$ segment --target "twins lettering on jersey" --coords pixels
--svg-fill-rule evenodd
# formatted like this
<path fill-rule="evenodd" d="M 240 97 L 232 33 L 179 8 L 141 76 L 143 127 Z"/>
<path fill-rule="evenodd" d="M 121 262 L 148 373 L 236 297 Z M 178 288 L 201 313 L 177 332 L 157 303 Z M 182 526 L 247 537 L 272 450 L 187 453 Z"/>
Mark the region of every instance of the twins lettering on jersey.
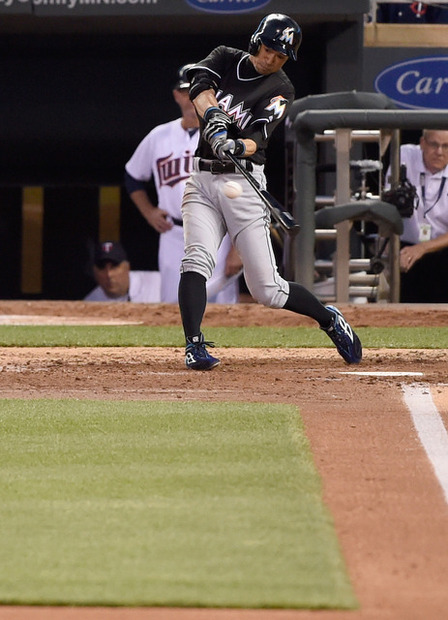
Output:
<path fill-rule="evenodd" d="M 249 123 L 252 120 L 253 116 L 250 109 L 244 109 L 244 102 L 240 102 L 232 108 L 233 95 L 229 94 L 221 98 L 220 97 L 222 93 L 220 90 L 217 94 L 217 99 L 221 108 L 233 119 L 240 129 L 244 129 Z M 265 108 L 266 111 L 270 113 L 269 120 L 277 119 L 281 119 L 286 110 L 287 100 L 279 94 L 278 96 L 271 98 L 270 102 Z"/>
<path fill-rule="evenodd" d="M 178 183 L 186 180 L 190 175 L 193 169 L 193 153 L 189 151 L 185 151 L 185 153 L 180 157 L 173 156 L 173 153 L 167 156 L 157 159 L 157 168 L 159 179 L 160 187 L 166 185 L 172 187 Z"/>

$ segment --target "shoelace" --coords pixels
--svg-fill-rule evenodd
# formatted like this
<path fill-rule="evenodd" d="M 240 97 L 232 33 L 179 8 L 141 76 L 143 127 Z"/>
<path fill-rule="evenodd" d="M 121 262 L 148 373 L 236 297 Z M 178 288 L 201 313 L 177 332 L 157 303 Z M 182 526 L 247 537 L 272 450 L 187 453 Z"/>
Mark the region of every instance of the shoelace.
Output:
<path fill-rule="evenodd" d="M 186 350 L 189 350 L 194 349 L 197 351 L 204 352 L 207 354 L 205 347 L 215 348 L 215 346 L 214 342 L 206 341 L 201 341 L 203 342 L 193 343 L 189 343 L 186 348 Z"/>
<path fill-rule="evenodd" d="M 337 328 L 337 322 L 336 317 L 335 319 L 328 329 L 328 333 L 332 334 L 334 337 L 340 341 L 343 341 L 343 334 L 340 333 Z"/>
<path fill-rule="evenodd" d="M 332 339 L 337 341 L 340 344 L 345 346 L 346 345 L 346 341 L 343 335 L 338 333 L 335 329 L 332 333 Z"/>

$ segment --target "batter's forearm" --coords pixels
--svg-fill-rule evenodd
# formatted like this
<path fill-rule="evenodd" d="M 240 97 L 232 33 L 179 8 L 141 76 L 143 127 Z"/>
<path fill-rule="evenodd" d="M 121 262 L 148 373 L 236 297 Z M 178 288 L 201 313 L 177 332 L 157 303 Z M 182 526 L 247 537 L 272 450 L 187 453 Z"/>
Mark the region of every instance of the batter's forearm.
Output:
<path fill-rule="evenodd" d="M 213 107 L 218 107 L 218 103 L 213 89 L 209 89 L 201 92 L 193 101 L 193 105 L 194 105 L 198 115 L 203 118 L 205 113 L 208 108 Z"/>

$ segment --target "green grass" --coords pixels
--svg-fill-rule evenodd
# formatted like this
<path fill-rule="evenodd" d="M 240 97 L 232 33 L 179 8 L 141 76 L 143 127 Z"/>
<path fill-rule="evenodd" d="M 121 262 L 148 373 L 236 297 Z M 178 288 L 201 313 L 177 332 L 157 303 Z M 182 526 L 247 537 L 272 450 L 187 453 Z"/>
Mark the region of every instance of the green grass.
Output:
<path fill-rule="evenodd" d="M 117 346 L 184 346 L 184 340 L 181 326 L 161 327 L 129 326 L 0 326 L 0 346 L 19 346 L 40 347 L 63 346 L 102 347 Z M 207 339 L 215 342 L 218 347 L 332 347 L 332 343 L 324 333 L 316 327 L 284 327 L 280 328 L 266 327 L 208 327 L 204 323 L 204 332 Z M 448 348 L 448 327 L 391 327 L 381 328 L 370 327 L 356 329 L 365 348 L 412 348 L 443 349 Z"/>
<path fill-rule="evenodd" d="M 330 515 L 322 502 L 322 490 L 297 408 L 272 404 L 85 401 L 63 400 L 0 400 L 1 447 L 0 452 L 0 600 L 3 604 L 207 606 L 220 607 L 353 608 L 357 605 L 346 574 Z"/>

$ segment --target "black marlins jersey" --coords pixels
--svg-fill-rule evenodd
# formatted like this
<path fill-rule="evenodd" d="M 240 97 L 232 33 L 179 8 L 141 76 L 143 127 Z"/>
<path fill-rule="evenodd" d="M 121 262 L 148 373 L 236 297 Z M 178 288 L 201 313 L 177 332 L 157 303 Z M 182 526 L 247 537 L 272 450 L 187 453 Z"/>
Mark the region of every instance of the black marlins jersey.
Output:
<path fill-rule="evenodd" d="M 293 85 L 282 69 L 270 75 L 261 75 L 256 72 L 247 52 L 224 46 L 218 46 L 203 60 L 190 69 L 190 73 L 206 70 L 217 87 L 216 98 L 221 108 L 227 112 L 235 123 L 228 132 L 230 138 L 251 138 L 257 144 L 258 150 L 249 159 L 258 164 L 264 164 L 266 157 L 265 151 L 270 137 L 276 126 L 286 118 L 287 112 L 294 99 L 295 94 Z M 214 158 L 211 148 L 205 140 L 200 139 L 196 155 L 205 158 Z M 203 123 L 201 118 L 201 133 L 203 128 Z"/>

